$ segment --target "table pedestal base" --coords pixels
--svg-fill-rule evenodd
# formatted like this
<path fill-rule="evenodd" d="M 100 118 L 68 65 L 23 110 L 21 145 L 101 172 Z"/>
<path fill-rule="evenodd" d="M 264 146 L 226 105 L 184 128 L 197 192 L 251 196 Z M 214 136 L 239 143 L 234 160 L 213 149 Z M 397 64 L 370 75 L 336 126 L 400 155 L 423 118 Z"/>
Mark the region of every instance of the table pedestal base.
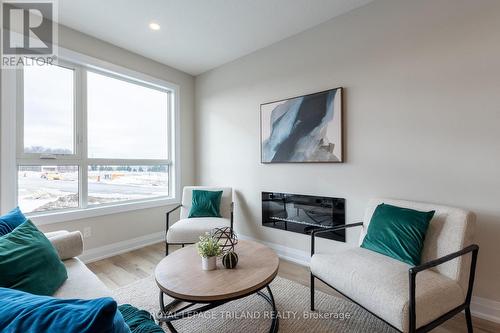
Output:
<path fill-rule="evenodd" d="M 242 297 L 222 301 L 218 301 L 207 303 L 188 302 L 188 304 L 174 311 L 172 310 L 184 301 L 175 299 L 175 300 L 165 305 L 164 302 L 164 293 L 160 291 L 159 296 L 160 310 L 155 318 L 161 326 L 164 322 L 172 333 L 177 333 L 177 332 L 172 323 L 173 321 L 194 316 L 198 314 L 212 309 L 234 300 Z M 270 333 L 274 333 L 278 332 L 279 320 L 272 292 L 268 284 L 266 287 L 268 294 L 265 293 L 261 290 L 256 292 L 272 306 L 271 326 L 269 330 Z M 202 305 L 196 308 L 191 308 L 196 305 Z M 246 295 L 245 297 L 250 295 Z"/>

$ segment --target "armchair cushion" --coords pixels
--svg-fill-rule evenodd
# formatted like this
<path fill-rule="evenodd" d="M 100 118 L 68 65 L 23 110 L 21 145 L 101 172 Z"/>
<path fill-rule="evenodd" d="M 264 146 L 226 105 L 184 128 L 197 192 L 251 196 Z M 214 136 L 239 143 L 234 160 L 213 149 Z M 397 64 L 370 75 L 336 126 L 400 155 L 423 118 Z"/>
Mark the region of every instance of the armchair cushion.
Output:
<path fill-rule="evenodd" d="M 368 228 L 368 232 L 361 245 L 361 247 L 383 254 L 411 265 L 419 265 L 420 263 L 422 250 L 427 229 L 435 211 L 423 212 L 407 208 L 399 207 L 382 203 L 375 210 Z"/>
<path fill-rule="evenodd" d="M 192 197 L 192 203 L 188 218 L 203 217 L 221 217 L 220 212 L 220 207 L 222 195 L 223 191 L 215 191 L 197 190 L 193 190 Z"/>
<path fill-rule="evenodd" d="M 193 192 L 194 190 L 217 191 L 223 191 L 220 206 L 220 213 L 221 217 L 229 219 L 231 216 L 231 205 L 233 200 L 232 189 L 228 187 L 194 186 L 187 186 L 183 188 L 182 205 L 180 209 L 180 219 L 188 218 L 192 203 Z"/>
<path fill-rule="evenodd" d="M 312 255 L 310 269 L 313 274 L 373 313 L 387 321 L 395 327 L 404 332 L 408 331 L 408 320 L 409 293 L 408 270 L 411 266 L 405 263 L 363 248 L 345 245 L 334 254 L 319 253 Z M 417 327 L 421 327 L 463 303 L 465 298 L 465 294 L 458 282 L 431 270 L 427 270 L 418 274 L 416 280 L 416 311 Z"/>
<path fill-rule="evenodd" d="M 167 243 L 195 243 L 199 241 L 199 237 L 207 232 L 210 232 L 213 228 L 220 227 L 230 227 L 230 220 L 225 218 L 203 217 L 197 218 L 181 219 L 169 227 L 167 234 Z"/>

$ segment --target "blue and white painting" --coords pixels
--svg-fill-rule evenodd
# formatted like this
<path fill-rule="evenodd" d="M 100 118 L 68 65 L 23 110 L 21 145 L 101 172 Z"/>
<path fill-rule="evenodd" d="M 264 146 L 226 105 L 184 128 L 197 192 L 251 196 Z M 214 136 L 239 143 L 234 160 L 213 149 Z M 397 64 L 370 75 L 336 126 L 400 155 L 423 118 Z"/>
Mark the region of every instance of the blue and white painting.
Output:
<path fill-rule="evenodd" d="M 342 162 L 342 87 L 331 90 L 261 105 L 261 129 L 262 163 L 317 162 Z"/>

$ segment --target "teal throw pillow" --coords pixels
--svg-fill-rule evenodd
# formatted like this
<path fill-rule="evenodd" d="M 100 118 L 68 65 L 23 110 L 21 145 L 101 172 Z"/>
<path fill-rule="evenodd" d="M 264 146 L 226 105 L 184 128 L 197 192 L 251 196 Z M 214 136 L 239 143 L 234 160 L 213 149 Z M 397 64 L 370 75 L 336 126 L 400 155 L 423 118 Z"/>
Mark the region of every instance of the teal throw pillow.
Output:
<path fill-rule="evenodd" d="M 367 233 L 362 243 L 361 247 L 377 252 L 414 266 L 419 265 L 421 260 L 421 254 L 423 247 L 425 236 L 430 222 L 436 211 L 423 212 L 411 209 L 394 206 L 382 203 L 378 206 L 372 216 Z"/>
<path fill-rule="evenodd" d="M 118 310 L 116 301 L 109 297 L 88 300 L 78 299 L 63 299 L 47 296 L 41 296 L 7 288 L 0 288 L 0 332 L 5 333 L 132 333 Z"/>
<path fill-rule="evenodd" d="M 189 214 L 188 218 L 203 217 L 221 217 L 220 212 L 220 207 L 222 195 L 223 191 L 215 191 L 197 190 L 193 190 L 192 195 L 192 205 Z"/>
<path fill-rule="evenodd" d="M 52 295 L 64 282 L 67 278 L 67 272 L 65 266 L 61 261 L 56 250 L 42 232 L 41 233 L 30 220 L 26 220 L 25 222 L 6 235 L 0 237 L 0 287 L 15 289 L 39 295 Z"/>

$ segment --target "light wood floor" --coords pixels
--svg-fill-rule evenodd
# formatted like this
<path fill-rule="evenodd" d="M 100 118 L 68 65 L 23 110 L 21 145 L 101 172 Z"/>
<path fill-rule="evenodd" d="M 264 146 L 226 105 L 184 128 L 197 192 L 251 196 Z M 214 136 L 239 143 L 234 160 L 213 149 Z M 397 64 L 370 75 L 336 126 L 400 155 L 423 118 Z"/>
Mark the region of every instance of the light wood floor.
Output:
<path fill-rule="evenodd" d="M 157 263 L 164 258 L 164 245 L 160 243 L 102 260 L 88 264 L 89 268 L 106 284 L 108 288 L 113 289 L 124 286 L 135 281 L 146 277 L 152 274 Z M 280 263 L 279 276 L 291 280 L 295 281 L 306 286 L 309 286 L 309 272 L 307 268 L 281 259 Z M 460 314 L 431 332 L 438 333 L 467 333 L 464 316 Z M 474 329 L 476 333 L 496 333 L 500 332 L 500 324 L 493 323 L 479 318 L 473 318 Z M 317 281 L 316 285 L 318 290 L 331 294 L 342 297 L 330 288 Z M 170 251 L 176 250 L 174 246 L 171 246 Z"/>

